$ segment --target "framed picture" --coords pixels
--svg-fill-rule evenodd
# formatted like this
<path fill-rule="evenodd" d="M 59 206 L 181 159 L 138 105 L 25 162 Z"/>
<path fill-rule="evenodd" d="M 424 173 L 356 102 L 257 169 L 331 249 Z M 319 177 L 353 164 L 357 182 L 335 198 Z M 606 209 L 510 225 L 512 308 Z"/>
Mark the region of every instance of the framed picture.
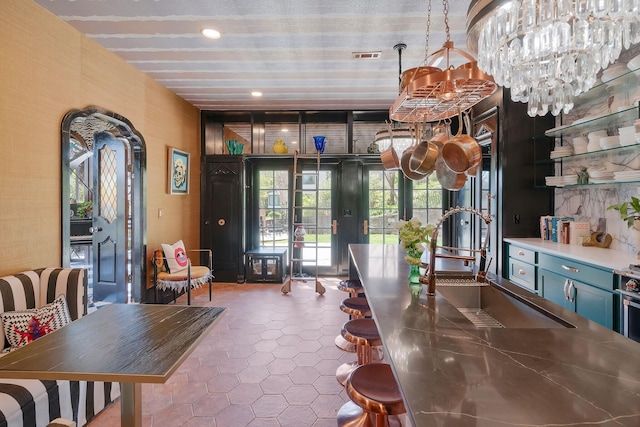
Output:
<path fill-rule="evenodd" d="M 186 152 L 170 147 L 169 150 L 169 169 L 168 173 L 169 187 L 169 194 L 189 194 L 190 160 L 190 154 Z"/>

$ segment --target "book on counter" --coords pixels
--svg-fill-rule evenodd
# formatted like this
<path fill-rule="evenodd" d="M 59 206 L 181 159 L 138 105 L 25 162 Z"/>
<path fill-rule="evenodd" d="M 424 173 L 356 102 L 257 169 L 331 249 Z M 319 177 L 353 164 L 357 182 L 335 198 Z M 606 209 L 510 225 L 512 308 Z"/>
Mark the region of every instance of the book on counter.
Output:
<path fill-rule="evenodd" d="M 572 217 L 558 216 L 553 216 L 549 215 L 540 217 L 540 225 L 541 239 L 553 242 L 578 245 L 582 243 L 583 239 L 590 237 L 590 226 L 589 222 L 577 221 Z"/>

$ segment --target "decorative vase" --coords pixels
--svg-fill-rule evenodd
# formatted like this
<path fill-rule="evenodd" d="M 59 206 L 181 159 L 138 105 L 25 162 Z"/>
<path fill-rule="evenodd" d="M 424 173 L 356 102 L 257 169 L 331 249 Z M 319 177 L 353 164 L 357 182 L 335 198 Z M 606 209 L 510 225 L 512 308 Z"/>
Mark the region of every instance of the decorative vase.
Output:
<path fill-rule="evenodd" d="M 313 136 L 316 150 L 322 154 L 324 153 L 325 145 L 325 136 Z"/>
<path fill-rule="evenodd" d="M 420 271 L 419 266 L 415 265 L 410 265 L 409 282 L 409 283 L 414 284 L 418 283 L 419 284 Z"/>
<path fill-rule="evenodd" d="M 415 265 L 410 265 L 409 281 L 409 285 L 412 297 L 413 298 L 418 298 L 422 290 L 422 285 L 419 281 L 420 275 L 420 271 L 419 266 Z"/>

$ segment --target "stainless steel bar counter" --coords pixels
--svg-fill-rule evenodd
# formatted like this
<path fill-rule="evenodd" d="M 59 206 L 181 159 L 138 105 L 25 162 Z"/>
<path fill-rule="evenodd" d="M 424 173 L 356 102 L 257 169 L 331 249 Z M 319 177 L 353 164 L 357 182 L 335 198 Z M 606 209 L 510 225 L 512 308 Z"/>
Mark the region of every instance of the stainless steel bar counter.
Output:
<path fill-rule="evenodd" d="M 528 303 L 536 305 L 569 323 L 551 328 L 477 328 L 438 292 L 435 297 L 426 297 L 424 291 L 419 299 L 412 299 L 408 284 L 409 267 L 398 245 L 353 245 L 349 247 L 352 265 L 362 281 L 367 298 L 383 341 L 387 360 L 391 365 L 401 388 L 408 413 L 416 426 L 587 426 L 640 426 L 640 344 L 560 307 L 504 280 L 494 279 L 499 285 Z"/>

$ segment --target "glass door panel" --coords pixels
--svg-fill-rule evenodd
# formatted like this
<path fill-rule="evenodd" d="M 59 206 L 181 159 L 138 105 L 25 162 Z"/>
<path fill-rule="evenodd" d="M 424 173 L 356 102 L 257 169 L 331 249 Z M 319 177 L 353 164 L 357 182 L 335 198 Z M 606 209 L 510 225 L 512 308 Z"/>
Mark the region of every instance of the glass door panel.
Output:
<path fill-rule="evenodd" d="M 398 243 L 398 231 L 393 225 L 399 218 L 399 192 L 398 187 L 400 176 L 400 171 L 386 171 L 381 166 L 377 165 L 375 166 L 368 166 L 365 171 L 365 181 L 366 189 L 363 193 L 367 202 L 365 208 L 365 220 L 367 224 L 364 228 L 364 242 L 374 244 L 393 244 Z"/>
<path fill-rule="evenodd" d="M 300 208 L 303 224 L 309 224 L 305 228 L 304 244 L 302 256 L 304 267 L 315 267 L 316 258 L 320 273 L 334 274 L 336 269 L 335 238 L 333 231 L 333 223 L 335 216 L 333 208 L 333 186 L 335 170 L 332 166 L 328 169 L 321 169 L 316 177 L 315 171 L 303 179 L 302 203 Z"/>
<path fill-rule="evenodd" d="M 289 170 L 261 170 L 259 173 L 259 206 L 260 224 L 259 228 L 260 236 L 260 247 L 272 249 L 280 248 L 285 249 L 288 247 L 289 214 Z"/>

